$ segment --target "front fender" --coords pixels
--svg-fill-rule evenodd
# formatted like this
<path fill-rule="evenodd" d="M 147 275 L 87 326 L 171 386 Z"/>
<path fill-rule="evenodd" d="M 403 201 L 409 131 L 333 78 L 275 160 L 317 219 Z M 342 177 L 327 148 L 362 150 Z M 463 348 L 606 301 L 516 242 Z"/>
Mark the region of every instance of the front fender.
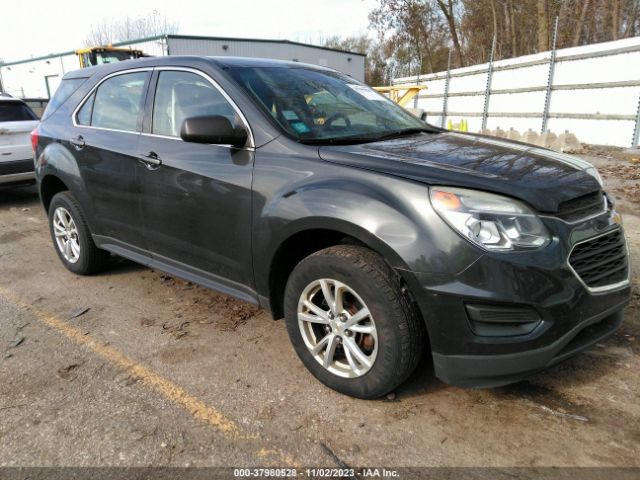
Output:
<path fill-rule="evenodd" d="M 445 278 L 453 276 L 473 263 L 482 254 L 469 247 L 445 224 L 431 207 L 426 186 L 417 182 L 364 170 L 315 161 L 303 161 L 293 169 L 291 163 L 274 158 L 264 162 L 257 158 L 254 179 L 254 226 L 253 230 L 254 266 L 258 293 L 268 292 L 268 279 L 273 258 L 285 241 L 300 232 L 317 229 L 337 231 L 356 238 L 385 257 L 391 266 L 402 271 L 422 272 Z"/>

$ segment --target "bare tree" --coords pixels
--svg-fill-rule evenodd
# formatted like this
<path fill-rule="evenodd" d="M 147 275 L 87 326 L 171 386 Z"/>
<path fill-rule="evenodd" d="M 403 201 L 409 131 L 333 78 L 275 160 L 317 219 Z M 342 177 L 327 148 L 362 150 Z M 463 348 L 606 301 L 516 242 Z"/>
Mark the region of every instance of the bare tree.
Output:
<path fill-rule="evenodd" d="M 620 0 L 612 0 L 611 5 L 611 36 L 613 40 L 617 40 L 619 38 L 619 34 L 620 26 L 619 28 L 620 14 Z"/>
<path fill-rule="evenodd" d="M 590 0 L 583 0 L 582 7 L 580 11 L 580 15 L 576 26 L 573 39 L 572 46 L 579 46 L 581 38 L 583 29 L 585 22 L 586 16 L 588 12 L 590 4 Z"/>
<path fill-rule="evenodd" d="M 91 26 L 84 42 L 85 46 L 90 47 L 111 44 L 116 42 L 120 42 L 161 35 L 177 33 L 179 26 L 177 22 L 172 22 L 160 15 L 157 11 L 153 11 L 149 15 L 141 17 L 127 17 L 121 20 L 114 20 L 105 18 Z"/>
<path fill-rule="evenodd" d="M 442 11 L 447 21 L 458 60 L 459 66 L 463 66 L 465 65 L 463 52 L 459 41 L 454 11 L 454 6 L 455 0 L 447 0 L 446 4 L 443 0 L 437 0 L 438 5 Z"/>
<path fill-rule="evenodd" d="M 382 55 L 382 49 L 379 44 L 375 42 L 366 35 L 359 35 L 361 36 L 341 38 L 337 36 L 329 37 L 322 42 L 324 46 L 351 52 L 361 53 L 367 55 L 365 65 L 365 82 L 373 86 L 386 84 L 388 79 L 384 76 L 387 66 Z"/>
<path fill-rule="evenodd" d="M 536 13 L 537 21 L 537 37 L 538 51 L 542 52 L 549 49 L 549 39 L 548 18 L 547 11 L 548 13 L 547 0 L 537 0 L 537 9 Z"/>
<path fill-rule="evenodd" d="M 549 50 L 550 44 L 550 27 L 553 19 L 558 18 L 557 48 L 563 48 L 632 37 L 640 34 L 640 0 L 378 0 L 378 4 L 369 14 L 370 26 L 377 34 L 377 41 L 369 44 L 366 50 L 369 63 L 375 57 L 375 78 L 375 84 L 386 83 L 390 75 L 403 76 L 442 71 L 447 68 L 448 50 L 452 49 L 455 65 L 474 64 L 488 61 L 494 34 L 496 38 L 495 60 Z"/>

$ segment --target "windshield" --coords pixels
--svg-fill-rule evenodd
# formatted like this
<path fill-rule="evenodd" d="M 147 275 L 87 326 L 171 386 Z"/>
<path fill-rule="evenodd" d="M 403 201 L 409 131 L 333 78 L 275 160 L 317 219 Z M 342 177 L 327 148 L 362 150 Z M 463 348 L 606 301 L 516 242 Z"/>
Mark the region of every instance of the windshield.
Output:
<path fill-rule="evenodd" d="M 111 63 L 128 60 L 133 58 L 131 51 L 106 51 L 97 53 L 96 58 L 96 64 L 98 65 Z"/>
<path fill-rule="evenodd" d="M 431 127 L 372 89 L 341 73 L 308 68 L 272 67 L 234 67 L 227 70 L 240 86 L 260 104 L 285 132 L 302 142 L 309 143 L 360 142 L 373 141 L 398 134 L 437 130 Z"/>

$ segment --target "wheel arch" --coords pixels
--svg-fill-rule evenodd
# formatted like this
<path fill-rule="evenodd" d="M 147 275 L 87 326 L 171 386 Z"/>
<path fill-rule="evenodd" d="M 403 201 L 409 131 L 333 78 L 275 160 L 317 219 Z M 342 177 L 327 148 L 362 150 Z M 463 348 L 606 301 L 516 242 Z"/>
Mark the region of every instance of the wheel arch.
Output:
<path fill-rule="evenodd" d="M 70 190 L 66 183 L 57 176 L 53 174 L 47 174 L 39 181 L 39 192 L 42 203 L 47 213 L 49 212 L 49 207 L 52 199 L 57 193 Z"/>
<path fill-rule="evenodd" d="M 38 189 L 43 206 L 47 212 L 53 196 L 61 191 L 69 191 L 76 199 L 81 206 L 87 222 L 91 228 L 92 232 L 97 233 L 98 222 L 93 213 L 92 203 L 75 156 L 62 144 L 55 142 L 50 142 L 43 150 L 36 162 L 36 177 Z"/>
<path fill-rule="evenodd" d="M 409 269 L 406 263 L 394 249 L 384 241 L 364 228 L 347 221 L 331 218 L 308 218 L 297 222 L 295 228 L 289 231 L 275 250 L 268 263 L 268 301 L 274 319 L 282 318 L 284 313 L 283 308 L 284 292 L 288 278 L 295 267 L 301 260 L 318 251 L 335 245 L 352 244 L 366 247 L 380 255 L 383 259 L 403 280 L 409 287 L 410 293 L 412 289 L 406 277 Z"/>

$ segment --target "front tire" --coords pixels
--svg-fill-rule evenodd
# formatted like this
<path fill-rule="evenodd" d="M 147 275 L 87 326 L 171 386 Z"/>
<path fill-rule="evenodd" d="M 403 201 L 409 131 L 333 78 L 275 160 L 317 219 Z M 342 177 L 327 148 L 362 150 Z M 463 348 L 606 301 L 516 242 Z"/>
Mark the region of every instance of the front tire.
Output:
<path fill-rule="evenodd" d="M 84 216 L 78 203 L 70 192 L 65 191 L 57 194 L 52 198 L 49 208 L 49 227 L 55 250 L 65 267 L 72 272 L 81 275 L 87 275 L 99 272 L 105 268 L 110 257 L 109 253 L 96 247 Z"/>
<path fill-rule="evenodd" d="M 368 399 L 380 397 L 396 388 L 412 373 L 419 361 L 424 348 L 425 334 L 423 322 L 396 274 L 378 254 L 364 247 L 349 245 L 339 245 L 322 250 L 304 259 L 295 267 L 288 280 L 285 295 L 285 315 L 288 333 L 297 354 L 312 374 L 330 388 L 351 396 Z"/>

